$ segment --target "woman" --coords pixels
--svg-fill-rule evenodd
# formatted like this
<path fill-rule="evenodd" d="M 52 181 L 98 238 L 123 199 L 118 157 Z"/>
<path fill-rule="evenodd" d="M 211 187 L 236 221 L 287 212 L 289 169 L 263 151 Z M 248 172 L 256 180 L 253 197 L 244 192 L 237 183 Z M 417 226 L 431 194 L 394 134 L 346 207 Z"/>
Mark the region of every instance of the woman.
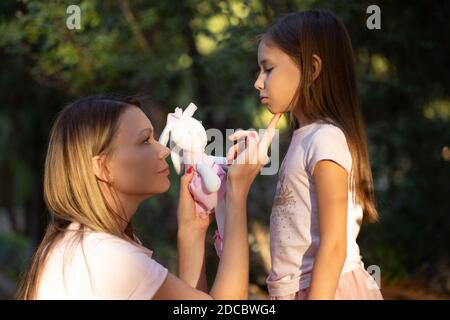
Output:
<path fill-rule="evenodd" d="M 232 148 L 229 155 L 240 163 L 231 165 L 227 176 L 226 215 L 223 251 L 213 286 L 207 291 L 204 267 L 204 247 L 206 232 L 211 220 L 196 217 L 194 202 L 188 190 L 188 184 L 194 175 L 191 167 L 181 179 L 178 213 L 178 230 L 179 272 L 178 276 L 169 273 L 167 269 L 152 259 L 152 251 L 144 247 L 134 235 L 130 221 L 139 206 L 144 200 L 168 190 L 170 183 L 168 178 L 169 167 L 165 160 L 171 151 L 154 140 L 152 124 L 136 101 L 106 96 L 96 96 L 80 99 L 70 104 L 61 111 L 53 126 L 46 157 L 44 179 L 44 197 L 52 218 L 46 232 L 19 287 L 18 298 L 23 299 L 246 299 L 248 286 L 248 256 L 246 210 L 246 199 L 251 184 L 261 168 L 261 163 L 253 156 L 256 152 L 242 152 L 244 148 Z M 246 151 L 261 149 L 266 153 L 271 140 L 268 135 L 265 140 L 247 139 Z M 275 116 L 270 126 L 275 127 Z"/>

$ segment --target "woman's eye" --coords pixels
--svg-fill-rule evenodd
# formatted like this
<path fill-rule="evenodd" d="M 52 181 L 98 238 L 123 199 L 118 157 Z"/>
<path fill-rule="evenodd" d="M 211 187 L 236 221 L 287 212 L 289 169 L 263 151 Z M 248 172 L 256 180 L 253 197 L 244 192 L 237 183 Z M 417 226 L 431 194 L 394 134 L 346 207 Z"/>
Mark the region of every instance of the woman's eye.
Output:
<path fill-rule="evenodd" d="M 266 68 L 265 71 L 268 72 L 272 71 L 273 69 L 273 67 L 269 68 Z"/>
<path fill-rule="evenodd" d="M 143 143 L 146 144 L 150 144 L 151 137 L 147 137 L 144 141 Z"/>

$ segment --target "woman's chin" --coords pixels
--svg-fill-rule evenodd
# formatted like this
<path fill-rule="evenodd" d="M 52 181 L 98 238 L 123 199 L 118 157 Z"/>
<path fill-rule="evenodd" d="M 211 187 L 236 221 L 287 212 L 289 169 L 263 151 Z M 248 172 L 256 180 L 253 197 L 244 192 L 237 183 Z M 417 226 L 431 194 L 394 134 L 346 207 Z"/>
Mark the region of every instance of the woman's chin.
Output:
<path fill-rule="evenodd" d="M 147 193 L 150 194 L 153 196 L 157 195 L 162 194 L 168 191 L 170 187 L 171 183 L 169 177 L 165 177 L 161 179 L 154 180 L 151 186 L 148 186 L 148 189 L 153 191 L 149 192 Z"/>
<path fill-rule="evenodd" d="M 171 183 L 169 178 L 168 177 L 164 180 L 166 181 L 162 181 L 161 186 L 161 193 L 164 193 L 168 191 L 170 187 Z"/>

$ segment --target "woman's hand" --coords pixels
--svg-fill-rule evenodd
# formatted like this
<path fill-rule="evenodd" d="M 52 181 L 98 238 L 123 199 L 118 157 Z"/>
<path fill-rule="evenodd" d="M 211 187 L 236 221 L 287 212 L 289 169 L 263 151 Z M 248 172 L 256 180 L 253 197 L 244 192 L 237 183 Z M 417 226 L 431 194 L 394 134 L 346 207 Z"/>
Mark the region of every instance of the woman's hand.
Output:
<path fill-rule="evenodd" d="M 194 171 L 191 166 L 187 171 L 181 178 L 180 184 L 179 203 L 177 213 L 178 227 L 181 231 L 185 230 L 188 232 L 203 232 L 206 234 L 208 227 L 214 218 L 214 214 L 209 214 L 208 218 L 202 218 L 196 214 L 196 209 L 194 200 L 189 190 L 188 186 L 192 179 L 194 175 Z"/>

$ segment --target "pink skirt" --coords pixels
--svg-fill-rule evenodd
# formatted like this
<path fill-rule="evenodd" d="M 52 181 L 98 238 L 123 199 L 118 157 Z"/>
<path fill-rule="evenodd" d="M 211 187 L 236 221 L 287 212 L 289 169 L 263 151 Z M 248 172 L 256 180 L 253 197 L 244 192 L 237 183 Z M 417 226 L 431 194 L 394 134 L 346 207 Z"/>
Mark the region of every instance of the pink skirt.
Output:
<path fill-rule="evenodd" d="M 377 284 L 373 278 L 364 268 L 360 267 L 351 271 L 341 274 L 335 296 L 334 300 L 383 300 L 381 292 Z M 269 300 L 306 300 L 309 292 L 309 288 L 306 288 L 294 293 L 284 296 L 270 296 Z"/>

